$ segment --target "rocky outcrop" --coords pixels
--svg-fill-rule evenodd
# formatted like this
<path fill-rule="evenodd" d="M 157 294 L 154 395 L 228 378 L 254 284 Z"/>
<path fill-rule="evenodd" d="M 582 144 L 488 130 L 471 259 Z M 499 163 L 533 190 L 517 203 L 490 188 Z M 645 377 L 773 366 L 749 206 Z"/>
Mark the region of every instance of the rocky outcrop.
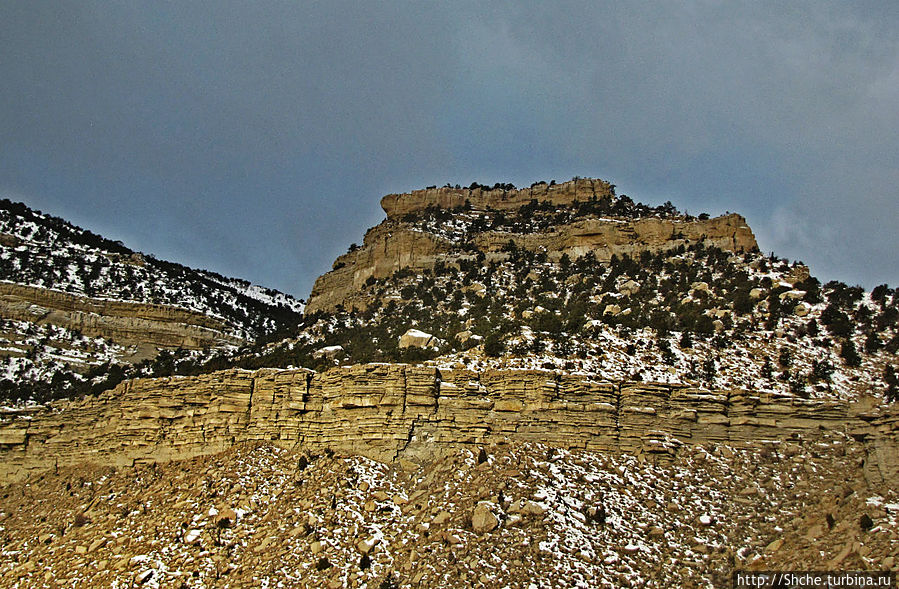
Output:
<path fill-rule="evenodd" d="M 745 391 L 709 391 L 662 384 L 596 382 L 585 376 L 542 371 L 500 371 L 439 370 L 435 367 L 379 364 L 335 368 L 323 373 L 300 370 L 225 371 L 201 376 L 130 380 L 97 397 L 56 404 L 50 409 L 28 415 L 6 415 L 0 427 L 0 479 L 11 483 L 32 471 L 87 462 L 121 465 L 147 461 L 160 462 L 218 452 L 242 440 L 271 440 L 281 445 L 320 451 L 328 449 L 363 455 L 382 461 L 429 458 L 447 448 L 534 440 L 557 447 L 622 451 L 667 458 L 681 445 L 714 442 L 740 443 L 761 440 L 815 440 L 823 431 L 849 433 L 867 445 L 869 477 L 881 481 L 899 481 L 897 450 L 899 410 L 882 406 L 759 395 Z"/>
<path fill-rule="evenodd" d="M 0 282 L 0 317 L 39 324 L 50 324 L 79 332 L 88 337 L 102 337 L 124 346 L 147 345 L 159 348 L 180 348 L 196 349 L 225 344 L 241 344 L 242 340 L 233 335 L 225 323 L 200 313 L 172 306 L 147 304 L 90 298 L 48 289 Z"/>
<path fill-rule="evenodd" d="M 432 344 L 434 338 L 433 334 L 429 334 L 413 328 L 414 329 L 409 329 L 400 337 L 399 344 L 399 348 L 407 348 L 412 347 L 425 348 Z"/>
<path fill-rule="evenodd" d="M 474 209 L 515 210 L 532 201 L 549 202 L 555 205 L 568 205 L 576 201 L 585 202 L 594 198 L 614 197 L 614 186 L 606 181 L 595 179 L 578 179 L 558 184 L 539 183 L 529 188 L 505 190 L 497 189 L 493 190 L 444 187 L 413 191 L 410 193 L 385 195 L 382 199 L 381 204 L 389 219 L 400 219 L 406 215 L 422 211 L 430 207 L 451 209 L 468 206 Z"/>
<path fill-rule="evenodd" d="M 306 313 L 334 309 L 338 304 L 348 308 L 364 308 L 370 302 L 361 293 L 363 287 L 370 278 L 382 279 L 403 268 L 417 269 L 432 268 L 437 260 L 448 255 L 453 245 L 449 240 L 386 222 L 368 231 L 362 247 L 337 258 L 331 271 L 319 277 L 315 282 L 306 307 Z"/>
<path fill-rule="evenodd" d="M 433 268 L 438 260 L 449 265 L 473 256 L 472 252 L 447 238 L 423 231 L 404 221 L 406 216 L 435 206 L 449 210 L 469 204 L 474 209 L 514 210 L 534 200 L 545 201 L 562 206 L 596 197 L 613 196 L 613 186 L 601 180 L 583 179 L 552 186 L 544 184 L 521 190 L 498 190 L 438 188 L 384 196 L 381 204 L 389 218 L 366 234 L 362 246 L 339 257 L 330 271 L 316 279 L 306 307 L 307 313 L 335 310 L 339 304 L 346 309 L 367 307 L 372 298 L 364 292 L 369 280 L 386 278 L 400 269 L 420 270 Z M 471 235 L 472 246 L 489 255 L 500 256 L 511 240 L 520 249 L 545 252 L 551 260 L 558 261 L 564 254 L 574 259 L 590 252 L 601 262 L 607 262 L 614 256 L 637 256 L 644 251 L 658 252 L 697 242 L 735 252 L 757 250 L 756 240 L 744 217 L 734 213 L 716 218 L 700 219 L 647 217 L 638 219 L 588 218 L 567 224 L 556 225 L 549 231 L 529 233 L 512 233 L 504 231 L 486 231 Z"/>
<path fill-rule="evenodd" d="M 599 262 L 607 262 L 615 255 L 638 256 L 641 251 L 662 251 L 698 242 L 736 252 L 750 251 L 757 248 L 755 237 L 742 215 L 731 214 L 713 219 L 689 221 L 678 219 L 649 218 L 634 220 L 590 219 L 556 227 L 550 232 L 525 234 L 491 231 L 478 234 L 473 241 L 479 250 L 496 255 L 513 240 L 518 248 L 533 251 L 546 251 L 550 259 L 557 260 L 566 255 L 574 259 L 591 251 Z M 338 258 L 332 270 L 316 279 L 306 309 L 308 313 L 331 310 L 342 304 L 346 308 L 365 308 L 370 301 L 362 290 L 369 279 L 383 279 L 401 269 L 419 270 L 433 267 L 438 260 L 451 264 L 463 258 L 472 258 L 471 254 L 455 250 L 449 240 L 394 224 L 388 221 L 369 231 L 361 247 Z"/>
<path fill-rule="evenodd" d="M 651 218 L 631 220 L 590 219 L 556 227 L 551 232 L 530 234 L 516 234 L 505 232 L 484 232 L 474 240 L 479 249 L 491 252 L 498 252 L 512 240 L 518 248 L 533 251 L 546 250 L 550 258 L 557 260 L 564 254 L 574 259 L 591 251 L 599 262 L 608 262 L 613 255 L 637 257 L 641 251 L 662 251 L 697 242 L 735 252 L 751 251 L 757 248 L 756 240 L 745 219 L 737 213 L 706 220 L 695 220 Z"/>

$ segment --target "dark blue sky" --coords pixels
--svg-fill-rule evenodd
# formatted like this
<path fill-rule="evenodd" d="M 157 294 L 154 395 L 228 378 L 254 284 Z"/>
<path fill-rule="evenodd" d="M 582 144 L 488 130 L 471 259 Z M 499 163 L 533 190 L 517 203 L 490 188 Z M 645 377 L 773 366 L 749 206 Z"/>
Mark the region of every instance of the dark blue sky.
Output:
<path fill-rule="evenodd" d="M 668 200 L 693 213 L 739 211 L 748 218 L 764 250 L 807 262 L 817 276 L 866 285 L 899 284 L 899 35 L 899 5 L 895 2 L 712 2 L 650 3 L 587 2 L 533 3 L 314 2 L 5 2 L 0 5 L 0 196 L 19 200 L 157 256 L 236 276 L 306 297 L 316 276 L 383 216 L 378 204 L 381 194 L 446 183 L 562 181 L 577 175 L 605 178 L 636 199 L 655 204 Z"/>

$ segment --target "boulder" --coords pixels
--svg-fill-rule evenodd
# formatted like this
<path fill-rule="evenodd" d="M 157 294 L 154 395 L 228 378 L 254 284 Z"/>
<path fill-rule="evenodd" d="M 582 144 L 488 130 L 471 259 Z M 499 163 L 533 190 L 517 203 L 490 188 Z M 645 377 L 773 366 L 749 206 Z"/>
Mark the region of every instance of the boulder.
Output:
<path fill-rule="evenodd" d="M 344 352 L 344 348 L 339 345 L 334 345 L 321 348 L 313 352 L 313 357 L 316 358 L 326 357 L 327 358 L 332 359 Z"/>
<path fill-rule="evenodd" d="M 417 347 L 422 348 L 426 347 L 431 344 L 434 338 L 432 335 L 413 328 L 408 330 L 400 337 L 399 346 L 401 348 Z"/>
<path fill-rule="evenodd" d="M 521 513 L 528 515 L 535 516 L 539 516 L 544 514 L 546 510 L 539 504 L 533 501 L 528 501 L 521 507 Z"/>
<path fill-rule="evenodd" d="M 787 299 L 792 300 L 799 300 L 805 297 L 807 291 L 795 290 L 790 290 L 780 294 L 779 297 L 782 301 Z"/>
<path fill-rule="evenodd" d="M 451 516 L 447 511 L 442 511 L 430 522 L 435 525 L 440 525 L 450 520 Z"/>
<path fill-rule="evenodd" d="M 779 551 L 782 546 L 783 546 L 784 540 L 783 538 L 779 538 L 766 545 L 765 552 L 771 553 L 775 553 Z"/>
<path fill-rule="evenodd" d="M 478 533 L 485 533 L 493 530 L 499 525 L 499 521 L 492 512 L 487 504 L 481 503 L 475 508 L 472 517 L 472 529 Z"/>
<path fill-rule="evenodd" d="M 618 288 L 618 292 L 625 295 L 632 295 L 637 293 L 641 289 L 640 284 L 632 280 L 628 280 L 620 285 Z"/>
<path fill-rule="evenodd" d="M 356 545 L 357 550 L 361 553 L 366 555 L 370 553 L 380 542 L 378 538 L 372 536 L 367 538 L 359 540 Z"/>
<path fill-rule="evenodd" d="M 467 342 L 472 335 L 471 331 L 465 330 L 455 334 L 455 339 L 461 343 Z"/>

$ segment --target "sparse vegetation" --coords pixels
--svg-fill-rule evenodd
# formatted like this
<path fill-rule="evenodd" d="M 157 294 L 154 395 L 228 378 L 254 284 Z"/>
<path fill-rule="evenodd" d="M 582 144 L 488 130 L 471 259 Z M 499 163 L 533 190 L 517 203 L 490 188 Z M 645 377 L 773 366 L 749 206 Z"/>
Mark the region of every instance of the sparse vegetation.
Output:
<path fill-rule="evenodd" d="M 369 275 L 362 287 L 366 306 L 300 316 L 286 309 L 283 316 L 264 324 L 264 335 L 244 348 L 203 353 L 175 350 L 136 365 L 108 362 L 81 376 L 50 378 L 28 390 L 9 380 L 0 382 L 0 393 L 10 398 L 53 398 L 64 395 L 97 393 L 131 376 L 191 375 L 225 368 L 302 367 L 322 370 L 334 365 L 367 362 L 436 362 L 478 367 L 503 358 L 514 366 L 588 370 L 609 379 L 687 380 L 703 386 L 773 390 L 801 395 L 850 394 L 846 386 L 891 391 L 886 370 L 899 348 L 899 299 L 895 290 L 881 284 L 867 297 L 862 289 L 834 281 L 823 285 L 813 277 L 790 278 L 798 265 L 756 252 L 732 253 L 699 241 L 674 241 L 670 249 L 598 259 L 595 253 L 553 253 L 522 245 L 521 237 L 586 218 L 685 217 L 669 202 L 657 207 L 639 204 L 624 195 L 577 202 L 565 208 L 534 200 L 517 211 L 473 210 L 470 204 L 451 210 L 430 207 L 396 222 L 448 239 L 453 249 L 429 270 L 400 269 L 382 280 Z M 410 326 L 435 336 L 437 344 L 428 348 L 399 348 L 399 338 Z M 475 238 L 488 231 L 509 233 L 499 250 L 482 251 Z M 151 266 L 179 272 L 190 285 L 186 268 L 153 261 Z M 138 275 L 124 292 L 148 292 Z M 45 349 L 53 338 L 36 334 L 33 350 Z M 483 190 L 512 190 L 512 185 L 474 185 Z M 259 311 L 249 306 L 237 313 L 259 318 Z M 200 284 L 218 284 L 226 279 L 201 277 Z M 320 354 L 319 349 L 338 346 L 340 353 Z M 215 309 L 229 305 L 224 298 L 215 296 Z M 854 375 L 833 380 L 836 373 Z"/>

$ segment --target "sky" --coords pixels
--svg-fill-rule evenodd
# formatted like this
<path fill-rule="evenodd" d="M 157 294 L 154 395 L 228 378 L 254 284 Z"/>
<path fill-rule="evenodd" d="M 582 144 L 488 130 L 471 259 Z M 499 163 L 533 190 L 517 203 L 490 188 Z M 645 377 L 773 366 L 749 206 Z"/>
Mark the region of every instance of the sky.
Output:
<path fill-rule="evenodd" d="M 899 3 L 810 1 L 556 2 L 227 2 L 74 2 L 0 2 L 0 197 L 18 200 L 147 253 L 307 297 L 315 278 L 383 217 L 379 197 L 432 185 L 509 182 L 523 187 L 540 180 L 598 177 L 614 182 L 621 193 L 652 205 L 668 201 L 693 214 L 739 212 L 747 218 L 764 252 L 806 262 L 817 277 L 866 286 L 899 285 Z"/>

